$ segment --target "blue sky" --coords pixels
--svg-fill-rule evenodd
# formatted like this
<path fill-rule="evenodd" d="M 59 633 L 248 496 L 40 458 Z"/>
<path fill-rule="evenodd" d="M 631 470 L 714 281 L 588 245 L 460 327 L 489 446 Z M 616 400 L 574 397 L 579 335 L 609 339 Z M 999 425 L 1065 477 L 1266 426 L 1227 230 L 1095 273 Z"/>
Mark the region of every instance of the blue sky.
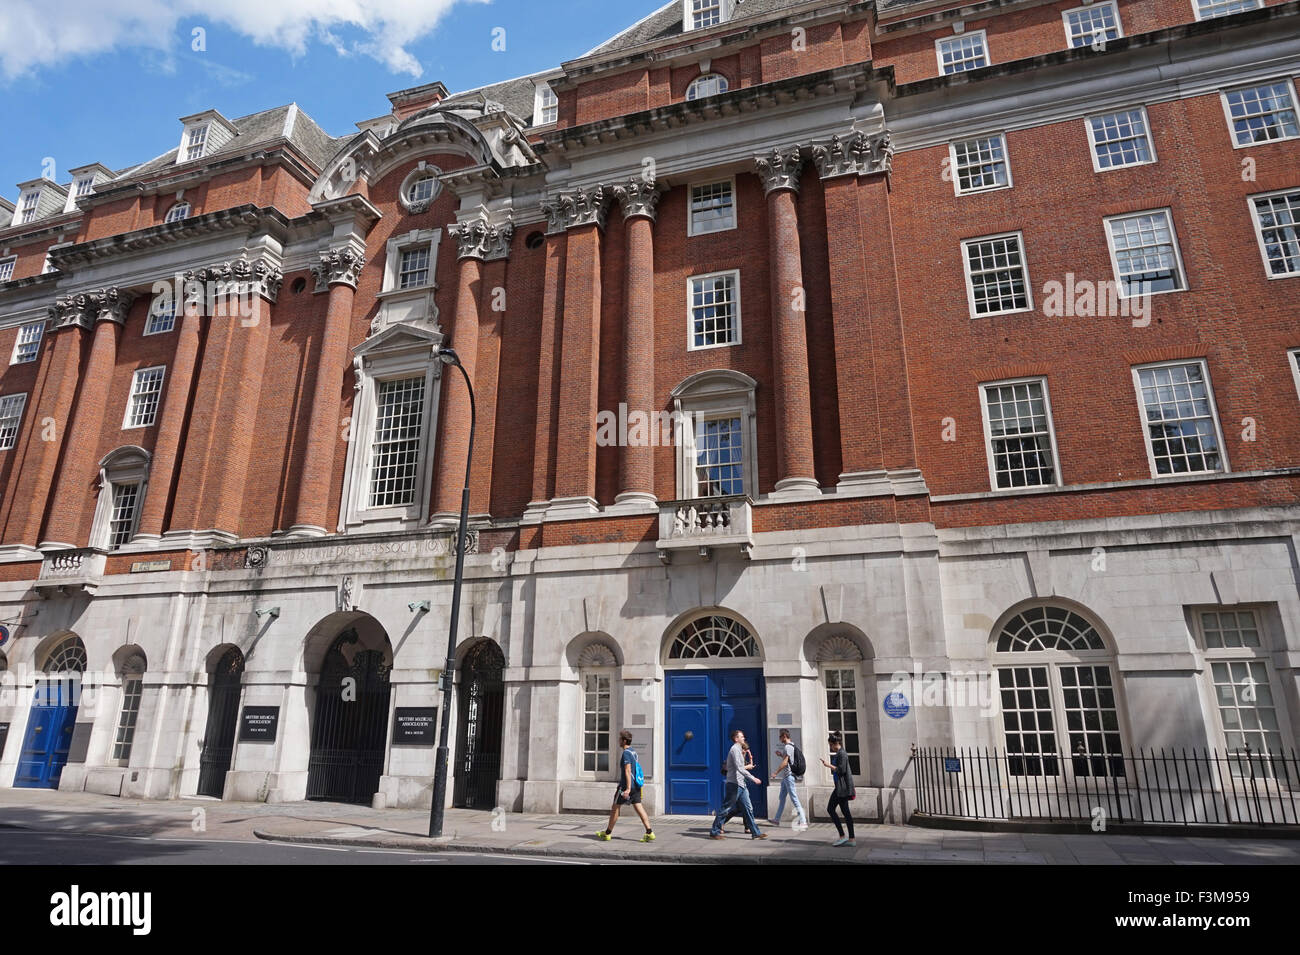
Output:
<path fill-rule="evenodd" d="M 117 169 L 147 160 L 177 145 L 181 132 L 179 117 L 213 107 L 232 118 L 295 101 L 333 136 L 355 132 L 354 122 L 387 112 L 386 93 L 441 79 L 454 92 L 554 67 L 584 53 L 663 4 L 654 0 L 60 0 L 1 0 L 0 5 L 0 127 L 6 134 L 0 156 L 0 196 L 17 201 L 16 183 L 40 176 L 45 158 L 53 158 L 59 183 L 67 182 L 67 169 L 96 161 Z M 495 28 L 504 28 L 505 51 L 492 50 Z M 194 50 L 194 28 L 202 28 L 205 50 Z M 83 13 L 82 30 L 67 29 Z M 359 7 L 367 22 L 354 22 Z"/>

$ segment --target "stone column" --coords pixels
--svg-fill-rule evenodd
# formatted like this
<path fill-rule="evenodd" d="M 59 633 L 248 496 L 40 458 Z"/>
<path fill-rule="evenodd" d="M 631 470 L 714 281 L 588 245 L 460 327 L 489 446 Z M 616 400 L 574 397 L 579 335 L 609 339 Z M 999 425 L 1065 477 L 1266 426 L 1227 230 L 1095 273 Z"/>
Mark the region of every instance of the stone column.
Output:
<path fill-rule="evenodd" d="M 51 508 L 40 548 L 79 547 L 88 543 L 89 514 L 93 514 L 98 489 L 96 456 L 104 432 L 109 390 L 115 368 L 117 343 L 134 295 L 117 288 L 107 288 L 74 297 L 85 318 L 94 323 L 93 341 L 68 433 L 68 443 L 54 488 Z"/>
<path fill-rule="evenodd" d="M 155 542 L 161 539 L 164 520 L 178 466 L 178 450 L 190 407 L 189 401 L 197 363 L 201 321 L 200 303 L 186 299 L 183 303 L 183 314 L 175 351 L 167 373 L 166 391 L 162 406 L 158 432 L 150 465 L 149 480 L 134 541 Z"/>
<path fill-rule="evenodd" d="M 57 462 L 67 434 L 88 337 L 85 333 L 94 323 L 75 302 L 83 296 L 61 298 L 49 308 L 49 322 L 34 389 L 29 401 L 33 407 L 24 409 L 25 430 L 20 431 L 11 454 L 20 456 L 10 467 L 2 512 L 4 549 L 39 559 L 41 554 L 35 549 L 56 473 Z"/>
<path fill-rule="evenodd" d="M 548 513 L 550 519 L 594 513 L 598 510 L 595 495 L 596 461 L 595 433 L 599 382 L 599 345 L 601 314 L 601 235 L 607 216 L 610 193 L 603 185 L 558 196 L 544 206 L 564 216 L 568 232 L 564 282 L 565 292 L 556 457 L 557 467 L 555 495 Z"/>
<path fill-rule="evenodd" d="M 619 491 L 615 503 L 637 509 L 655 510 L 653 454 L 655 442 L 652 436 L 656 408 L 654 346 L 654 271 L 653 230 L 661 189 L 655 182 L 637 178 L 613 190 L 622 208 L 625 225 L 623 396 L 627 408 L 628 436 L 621 450 Z"/>
<path fill-rule="evenodd" d="M 774 390 L 776 411 L 778 477 L 775 493 L 797 495 L 819 492 L 814 465 L 808 352 L 807 347 L 801 253 L 796 200 L 803 160 L 797 146 L 774 149 L 770 154 L 756 158 L 756 168 L 767 198 L 769 241 Z"/>
<path fill-rule="evenodd" d="M 484 303 L 485 262 L 506 260 L 514 230 L 512 224 L 494 225 L 481 216 L 450 226 L 448 231 L 458 242 L 458 288 L 456 309 L 450 342 L 475 389 L 475 400 L 479 427 L 476 431 L 474 459 L 478 466 L 471 469 L 470 512 L 476 514 L 487 514 L 490 506 L 490 463 L 493 452 L 495 392 L 479 388 L 478 365 L 480 326 L 480 310 Z M 432 524 L 454 528 L 459 522 L 461 493 L 464 483 L 471 414 L 469 396 L 459 371 L 443 374 L 442 408 L 437 471 Z M 483 474 L 483 461 L 488 461 L 487 471 Z"/>
<path fill-rule="evenodd" d="M 325 536 L 329 525 L 328 511 L 335 473 L 335 460 L 341 436 L 340 414 L 343 379 L 349 369 L 348 340 L 357 281 L 366 258 L 355 248 L 349 246 L 321 251 L 319 263 L 312 267 L 317 283 L 328 287 L 328 301 L 310 409 L 306 452 L 294 519 L 289 531 L 289 536 L 306 537 Z"/>

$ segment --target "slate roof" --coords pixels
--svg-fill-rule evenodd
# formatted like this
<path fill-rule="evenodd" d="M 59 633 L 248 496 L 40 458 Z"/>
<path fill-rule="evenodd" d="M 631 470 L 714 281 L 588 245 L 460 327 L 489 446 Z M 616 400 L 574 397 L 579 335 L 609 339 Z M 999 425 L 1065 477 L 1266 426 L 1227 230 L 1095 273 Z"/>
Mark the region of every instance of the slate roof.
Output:
<path fill-rule="evenodd" d="M 335 153 L 343 140 L 330 136 L 296 104 L 289 104 L 231 120 L 238 133 L 215 152 L 204 157 L 204 161 L 226 153 L 242 152 L 254 145 L 270 142 L 282 138 L 290 112 L 295 111 L 288 138 L 317 169 L 321 169 Z M 151 161 L 121 171 L 115 176 L 115 180 L 144 178 L 167 170 L 175 166 L 179 145 Z"/>
<path fill-rule="evenodd" d="M 645 43 L 667 39 L 683 35 L 682 22 L 682 6 L 679 0 L 674 0 L 590 52 L 588 56 L 609 53 L 631 48 Z M 764 14 L 775 14 L 806 4 L 811 0 L 738 0 L 732 20 L 737 21 Z"/>

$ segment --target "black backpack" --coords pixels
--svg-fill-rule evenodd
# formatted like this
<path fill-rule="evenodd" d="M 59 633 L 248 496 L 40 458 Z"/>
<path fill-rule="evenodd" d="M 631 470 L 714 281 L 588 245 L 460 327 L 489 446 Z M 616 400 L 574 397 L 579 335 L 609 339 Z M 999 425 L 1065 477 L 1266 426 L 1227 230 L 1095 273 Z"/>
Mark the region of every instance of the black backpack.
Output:
<path fill-rule="evenodd" d="M 807 766 L 805 756 L 798 746 L 791 744 L 793 748 L 793 756 L 789 762 L 789 769 L 793 776 L 797 778 L 801 778 L 805 775 Z"/>

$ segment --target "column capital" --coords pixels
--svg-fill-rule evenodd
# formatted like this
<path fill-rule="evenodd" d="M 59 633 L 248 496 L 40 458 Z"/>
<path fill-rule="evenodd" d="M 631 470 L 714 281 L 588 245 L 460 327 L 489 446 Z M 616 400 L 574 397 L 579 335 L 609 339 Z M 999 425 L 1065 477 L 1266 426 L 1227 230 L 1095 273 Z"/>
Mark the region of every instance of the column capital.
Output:
<path fill-rule="evenodd" d="M 638 216 L 648 218 L 652 222 L 656 220 L 658 202 L 665 188 L 653 179 L 647 180 L 641 177 L 634 177 L 612 188 L 613 195 L 620 204 L 625 221 Z"/>
<path fill-rule="evenodd" d="M 485 217 L 481 216 L 451 225 L 447 231 L 458 241 L 458 259 L 462 260 L 471 258 L 486 261 L 503 260 L 508 258 L 514 230 L 513 222 L 509 221 L 499 225 L 492 224 Z"/>
<path fill-rule="evenodd" d="M 335 284 L 344 284 L 355 290 L 360 272 L 365 263 L 365 256 L 351 247 L 324 249 L 319 253 L 319 262 L 310 268 L 317 281 L 316 291 L 322 291 Z"/>
<path fill-rule="evenodd" d="M 799 145 L 792 145 L 784 147 L 774 147 L 769 153 L 755 157 L 756 170 L 762 182 L 765 196 L 779 190 L 798 191 L 803 160 Z"/>
<path fill-rule="evenodd" d="M 279 265 L 265 256 L 260 256 L 255 260 L 250 260 L 244 253 L 239 258 L 218 264 L 200 267 L 186 271 L 184 277 L 186 283 L 198 282 L 209 286 L 204 299 L 209 302 L 218 297 L 234 295 L 241 298 L 251 295 L 259 296 L 274 304 L 277 300 L 283 281 L 283 275 Z"/>
<path fill-rule="evenodd" d="M 135 296 L 133 292 L 113 286 L 61 297 L 47 309 L 53 330 L 75 325 L 90 330 L 99 320 L 110 321 L 123 325 Z"/>
<path fill-rule="evenodd" d="M 541 207 L 551 224 L 547 231 L 558 231 L 582 227 L 593 224 L 602 229 L 605 225 L 612 196 L 612 189 L 603 185 L 558 194 L 543 201 Z"/>
<path fill-rule="evenodd" d="M 872 135 L 859 130 L 854 130 L 845 135 L 837 134 L 828 140 L 814 142 L 811 147 L 812 158 L 822 179 L 827 179 L 848 175 L 860 176 L 891 172 L 893 148 L 890 133 L 886 130 Z"/>

